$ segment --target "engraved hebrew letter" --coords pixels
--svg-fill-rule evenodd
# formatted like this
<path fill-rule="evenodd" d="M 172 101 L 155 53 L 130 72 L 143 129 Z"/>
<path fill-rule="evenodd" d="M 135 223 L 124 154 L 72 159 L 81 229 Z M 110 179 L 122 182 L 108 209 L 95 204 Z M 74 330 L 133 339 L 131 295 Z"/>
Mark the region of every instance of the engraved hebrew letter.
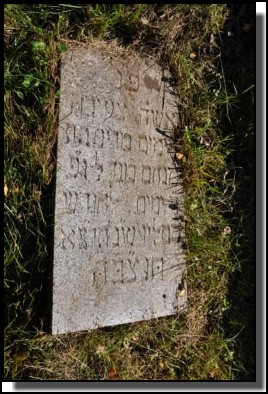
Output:
<path fill-rule="evenodd" d="M 150 263 L 149 259 L 145 257 L 144 268 L 145 278 L 144 276 L 145 281 L 148 281 L 149 277 Z"/>
<path fill-rule="evenodd" d="M 166 112 L 165 114 L 164 127 L 168 129 L 173 129 L 177 124 L 177 119 L 178 115 L 179 114 L 175 113 Z"/>
<path fill-rule="evenodd" d="M 167 180 L 168 172 L 167 168 L 163 167 L 160 170 L 160 182 L 165 185 L 167 185 Z"/>
<path fill-rule="evenodd" d="M 133 246 L 135 238 L 136 230 L 134 226 L 132 227 L 127 227 L 126 234 L 126 240 L 128 245 Z"/>
<path fill-rule="evenodd" d="M 87 212 L 94 214 L 95 213 L 96 199 L 96 195 L 93 193 L 86 193 L 87 203 Z"/>
<path fill-rule="evenodd" d="M 101 287 L 107 283 L 107 263 L 108 262 L 100 260 L 102 261 L 98 261 L 94 264 L 96 264 L 96 268 L 93 273 L 93 286 L 98 287 L 96 288 Z"/>
<path fill-rule="evenodd" d="M 170 226 L 168 225 L 163 225 L 161 231 L 162 242 L 165 243 L 170 243 Z"/>
<path fill-rule="evenodd" d="M 71 125 L 67 123 L 65 124 L 64 124 L 61 126 L 65 129 L 66 139 L 65 141 L 67 145 L 70 142 L 73 137 L 74 130 L 74 126 Z"/>
<path fill-rule="evenodd" d="M 157 214 L 161 213 L 160 212 L 160 210 L 161 198 L 159 196 L 153 196 L 152 199 L 152 211 Z"/>
<path fill-rule="evenodd" d="M 105 100 L 105 104 L 106 116 L 108 118 L 112 116 L 114 111 L 114 102 L 111 100 Z"/>
<path fill-rule="evenodd" d="M 163 275 L 164 273 L 164 259 L 162 258 L 153 258 L 152 263 L 152 279 L 156 279 L 161 278 L 163 281 L 164 277 Z"/>
<path fill-rule="evenodd" d="M 116 69 L 116 71 L 118 74 L 118 84 L 116 85 L 115 86 L 116 89 L 121 89 L 122 87 L 122 78 L 123 80 L 122 72 L 118 69 Z"/>
<path fill-rule="evenodd" d="M 158 129 L 161 125 L 162 120 L 163 116 L 163 115 L 162 111 L 160 114 L 158 110 L 151 110 L 153 122 L 154 127 L 158 127 Z"/>
<path fill-rule="evenodd" d="M 90 132 L 88 126 L 85 130 L 86 134 L 86 146 L 90 146 Z"/>
<path fill-rule="evenodd" d="M 119 229 L 118 227 L 114 227 L 114 229 L 113 227 L 111 231 L 110 229 L 111 235 L 111 243 L 112 247 L 119 247 L 120 243 L 119 245 Z"/>
<path fill-rule="evenodd" d="M 84 227 L 78 227 L 79 233 L 81 240 L 79 243 L 79 249 L 87 249 L 87 243 L 85 237 L 86 239 L 87 229 Z"/>
<path fill-rule="evenodd" d="M 75 232 L 72 228 L 70 233 L 68 236 L 66 233 L 61 226 L 61 231 L 64 236 L 64 237 L 62 241 L 62 249 L 66 249 L 71 246 L 72 250 L 73 248 L 74 250 L 75 244 L 70 238 L 75 236 Z"/>
<path fill-rule="evenodd" d="M 98 245 L 99 247 L 108 246 L 108 236 L 109 238 L 108 233 L 108 228 L 106 227 L 102 227 L 104 228 L 100 228 L 99 231 Z"/>
<path fill-rule="evenodd" d="M 126 181 L 129 182 L 133 183 L 135 182 L 136 168 L 134 164 L 128 164 L 130 165 L 126 165 Z"/>
<path fill-rule="evenodd" d="M 100 100 L 98 98 L 94 97 L 93 99 L 92 97 L 92 117 L 94 118 L 96 114 L 96 110 L 100 105 Z"/>
<path fill-rule="evenodd" d="M 148 125 L 149 123 L 149 109 L 143 108 L 139 109 L 141 110 L 141 116 L 144 120 L 145 117 L 145 124 Z"/>
<path fill-rule="evenodd" d="M 73 170 L 74 174 L 74 177 L 76 177 L 79 172 L 79 161 L 77 156 L 69 155 L 70 159 L 70 169 Z"/>
<path fill-rule="evenodd" d="M 159 141 L 155 141 L 154 144 L 154 154 L 158 155 L 162 155 L 163 153 L 163 140 L 157 140 Z"/>
<path fill-rule="evenodd" d="M 135 270 L 136 262 L 137 261 L 132 261 L 131 259 L 127 259 L 127 262 L 124 273 L 124 278 L 126 282 L 131 283 L 135 282 L 137 278 Z"/>
<path fill-rule="evenodd" d="M 74 126 L 74 143 L 76 143 L 81 144 L 82 142 L 82 132 L 80 126 Z"/>
<path fill-rule="evenodd" d="M 153 183 L 157 185 L 159 185 L 160 181 L 160 172 L 161 168 L 159 167 L 155 167 L 153 170 Z"/>
<path fill-rule="evenodd" d="M 114 181 L 117 182 L 123 182 L 123 164 L 121 163 L 116 162 L 115 164 L 114 162 Z"/>
<path fill-rule="evenodd" d="M 145 213 L 145 196 L 137 196 L 137 212 L 140 213 Z"/>
<path fill-rule="evenodd" d="M 139 76 L 136 74 L 129 74 L 128 80 L 126 84 L 126 89 L 130 91 L 137 92 L 139 88 Z"/>
<path fill-rule="evenodd" d="M 94 146 L 97 148 L 102 148 L 104 143 L 104 130 L 102 129 L 98 129 L 98 127 L 95 131 L 94 140 Z"/>
<path fill-rule="evenodd" d="M 75 213 L 76 209 L 76 207 L 78 199 L 78 193 L 76 192 L 65 191 L 63 192 L 65 199 L 65 209 L 66 213 Z"/>
<path fill-rule="evenodd" d="M 123 260 L 113 260 L 112 263 L 111 268 L 110 266 L 109 273 L 107 278 L 108 280 L 110 279 L 113 284 L 120 283 L 124 282 L 123 281 L 123 264 L 124 264 Z"/>
<path fill-rule="evenodd" d="M 72 171 L 73 169 L 73 176 L 74 178 L 81 177 L 87 179 L 87 160 L 85 159 L 81 159 L 79 156 L 81 152 L 79 151 L 77 151 L 77 156 L 69 155 L 70 159 L 70 167 Z"/>
<path fill-rule="evenodd" d="M 107 213 L 108 209 L 108 194 L 103 194 L 95 197 L 97 197 L 97 202 L 96 213 L 99 214 L 103 214 Z"/>
<path fill-rule="evenodd" d="M 151 167 L 147 165 L 143 165 L 142 168 L 142 182 L 146 184 L 147 183 L 151 183 Z"/>
<path fill-rule="evenodd" d="M 141 152 L 148 153 L 148 143 L 147 138 L 148 137 L 141 135 L 137 138 L 139 138 L 139 149 Z"/>
<path fill-rule="evenodd" d="M 131 138 L 130 134 L 126 133 L 124 135 L 123 133 L 122 140 L 122 150 L 126 151 L 130 151 L 131 149 Z"/>

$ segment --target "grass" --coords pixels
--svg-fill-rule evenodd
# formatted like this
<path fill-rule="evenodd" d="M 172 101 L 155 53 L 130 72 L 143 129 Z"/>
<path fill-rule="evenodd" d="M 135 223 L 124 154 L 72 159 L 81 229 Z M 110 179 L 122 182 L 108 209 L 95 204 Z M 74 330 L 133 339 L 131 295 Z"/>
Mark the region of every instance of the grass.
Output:
<path fill-rule="evenodd" d="M 149 4 L 25 5 L 5 4 L 5 174 L 4 183 L 5 207 L 5 380 L 101 380 L 105 379 L 164 380 L 255 380 L 254 265 L 254 87 L 254 30 L 255 10 L 253 5 L 194 4 L 166 5 Z M 57 337 L 46 334 L 50 306 L 47 300 L 47 289 L 50 279 L 50 264 L 52 196 L 58 111 L 60 54 L 67 49 L 69 40 L 86 42 L 95 38 L 118 41 L 119 45 L 130 46 L 142 54 L 149 54 L 172 71 L 177 84 L 180 125 L 176 147 L 182 154 L 180 158 L 184 179 L 188 294 L 190 307 L 184 315 Z"/>

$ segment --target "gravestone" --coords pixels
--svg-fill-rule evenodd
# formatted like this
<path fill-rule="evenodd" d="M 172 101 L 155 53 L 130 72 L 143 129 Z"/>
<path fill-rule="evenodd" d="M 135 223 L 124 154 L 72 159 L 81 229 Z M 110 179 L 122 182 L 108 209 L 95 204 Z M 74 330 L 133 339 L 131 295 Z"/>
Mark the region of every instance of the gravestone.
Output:
<path fill-rule="evenodd" d="M 53 286 L 52 334 L 58 334 L 145 320 L 174 314 L 186 307 L 187 297 L 183 276 L 185 261 L 183 249 L 184 228 L 183 224 L 182 189 L 180 174 L 172 158 L 173 131 L 178 126 L 178 115 L 170 75 L 150 60 L 116 48 L 104 45 L 87 48 L 71 48 L 62 56 L 60 114 L 57 153 Z"/>

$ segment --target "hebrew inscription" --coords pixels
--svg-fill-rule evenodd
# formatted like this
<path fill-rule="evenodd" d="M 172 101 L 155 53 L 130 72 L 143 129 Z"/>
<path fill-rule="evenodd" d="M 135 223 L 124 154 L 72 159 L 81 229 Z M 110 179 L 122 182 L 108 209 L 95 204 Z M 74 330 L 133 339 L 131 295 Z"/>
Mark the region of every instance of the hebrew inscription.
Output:
<path fill-rule="evenodd" d="M 171 143 L 174 130 L 178 125 L 178 116 L 174 95 L 168 83 L 168 73 L 148 60 L 133 56 L 122 50 L 115 55 L 110 52 L 108 46 L 101 49 L 94 47 L 88 49 L 80 48 L 71 48 L 63 55 L 61 70 L 61 91 L 57 159 L 54 252 L 52 334 L 72 332 L 172 315 L 185 308 L 187 301 L 187 292 L 177 292 L 183 280 L 185 265 L 183 245 L 184 235 L 182 189 L 180 174 L 173 156 Z"/>

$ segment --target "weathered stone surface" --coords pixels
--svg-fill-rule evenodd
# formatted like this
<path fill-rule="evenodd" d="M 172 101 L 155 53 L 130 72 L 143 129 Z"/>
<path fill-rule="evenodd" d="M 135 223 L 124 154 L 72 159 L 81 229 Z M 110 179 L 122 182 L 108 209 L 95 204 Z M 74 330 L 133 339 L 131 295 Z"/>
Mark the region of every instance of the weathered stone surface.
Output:
<path fill-rule="evenodd" d="M 175 314 L 179 310 L 185 307 L 187 302 L 186 291 L 181 291 L 182 275 L 185 265 L 182 242 L 183 238 L 181 183 L 170 152 L 171 132 L 178 124 L 178 116 L 168 77 L 158 66 L 122 51 L 112 55 L 107 47 L 72 48 L 63 56 L 61 70 L 60 122 L 59 126 L 57 158 L 54 256 L 52 333 L 56 334 L 96 328 Z"/>

